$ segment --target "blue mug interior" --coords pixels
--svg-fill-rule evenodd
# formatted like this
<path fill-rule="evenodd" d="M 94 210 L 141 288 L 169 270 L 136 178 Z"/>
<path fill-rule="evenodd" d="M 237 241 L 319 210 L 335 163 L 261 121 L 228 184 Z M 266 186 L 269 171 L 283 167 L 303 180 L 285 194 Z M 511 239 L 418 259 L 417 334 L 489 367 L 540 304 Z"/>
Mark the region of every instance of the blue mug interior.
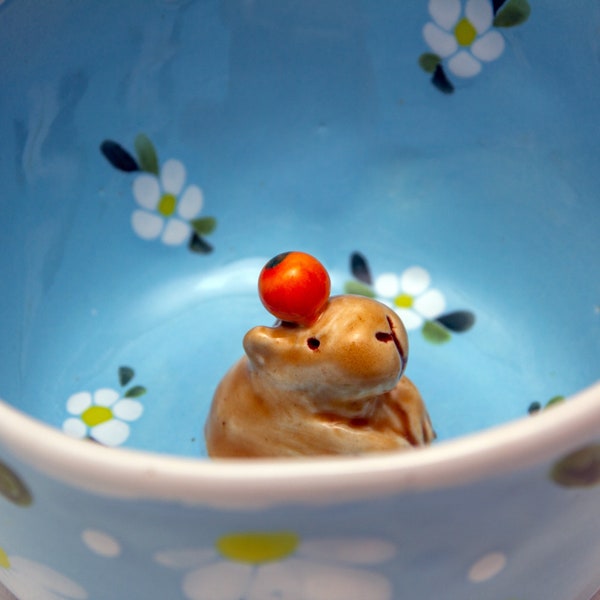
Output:
<path fill-rule="evenodd" d="M 598 48 L 599 13 L 594 2 L 567 3 L 549 0 L 542 7 L 515 0 L 489 2 L 479 14 L 451 14 L 436 3 L 265 0 L 253 2 L 221 0 L 38 3 L 31 0 L 8 0 L 0 6 L 0 122 L 1 215 L 0 397 L 33 417 L 95 442 L 188 456 L 204 457 L 203 426 L 215 386 L 242 353 L 241 338 L 253 325 L 273 323 L 257 296 L 256 281 L 262 264 L 281 251 L 302 250 L 316 255 L 331 272 L 334 293 L 366 293 L 408 312 L 411 350 L 407 373 L 423 392 L 440 440 L 447 440 L 518 418 L 597 381 L 600 367 L 599 170 L 600 54 Z"/>

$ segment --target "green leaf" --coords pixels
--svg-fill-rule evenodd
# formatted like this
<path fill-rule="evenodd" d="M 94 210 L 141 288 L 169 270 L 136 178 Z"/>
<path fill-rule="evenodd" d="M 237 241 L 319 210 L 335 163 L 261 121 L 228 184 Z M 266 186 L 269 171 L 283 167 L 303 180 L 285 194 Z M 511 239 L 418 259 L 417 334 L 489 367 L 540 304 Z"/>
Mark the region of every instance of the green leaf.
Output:
<path fill-rule="evenodd" d="M 139 397 L 143 395 L 147 392 L 147 389 L 143 386 L 139 386 L 139 385 L 133 387 L 126 391 L 125 396 L 127 398 L 135 398 Z"/>
<path fill-rule="evenodd" d="M 434 344 L 442 344 L 447 342 L 451 339 L 451 335 L 443 326 L 438 323 L 434 321 L 427 321 L 424 325 L 422 329 L 422 333 L 425 339 L 430 342 Z"/>
<path fill-rule="evenodd" d="M 511 27 L 519 25 L 528 20 L 531 10 L 528 0 L 508 0 L 494 18 L 493 25 L 496 27 Z"/>
<path fill-rule="evenodd" d="M 196 233 L 201 236 L 210 234 L 215 230 L 217 223 L 216 219 L 212 217 L 200 217 L 189 222 L 195 232 Z"/>
<path fill-rule="evenodd" d="M 135 143 L 135 148 L 141 169 L 144 171 L 158 175 L 159 173 L 159 167 L 157 154 L 154 146 L 150 139 L 145 134 L 141 133 L 136 136 Z"/>
<path fill-rule="evenodd" d="M 134 370 L 127 366 L 121 366 L 118 370 L 119 381 L 121 386 L 126 386 L 133 378 L 135 374 Z"/>
<path fill-rule="evenodd" d="M 423 53 L 419 58 L 419 65 L 425 72 L 433 74 L 437 67 L 441 62 L 441 57 L 436 54 L 432 53 Z"/>
<path fill-rule="evenodd" d="M 566 398 L 562 395 L 558 395 L 553 397 L 546 403 L 545 408 L 551 407 L 558 404 L 563 402 Z"/>
<path fill-rule="evenodd" d="M 344 292 L 348 294 L 352 294 L 369 297 L 370 298 L 375 298 L 375 294 L 371 287 L 361 282 L 352 280 L 346 282 L 344 286 Z"/>

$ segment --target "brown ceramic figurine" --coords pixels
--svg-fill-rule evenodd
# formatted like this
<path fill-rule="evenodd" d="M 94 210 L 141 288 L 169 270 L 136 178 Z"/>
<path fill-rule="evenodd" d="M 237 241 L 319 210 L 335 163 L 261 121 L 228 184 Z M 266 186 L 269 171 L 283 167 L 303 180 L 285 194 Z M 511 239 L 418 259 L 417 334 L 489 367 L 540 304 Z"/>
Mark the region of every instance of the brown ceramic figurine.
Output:
<path fill-rule="evenodd" d="M 262 457 L 349 454 L 398 449 L 427 444 L 435 437 L 425 405 L 415 385 L 403 375 L 408 355 L 408 340 L 403 324 L 394 311 L 373 299 L 351 295 L 329 297 L 329 277 L 320 263 L 305 253 L 293 252 L 277 256 L 266 264 L 259 279 L 259 292 L 264 305 L 280 320 L 272 327 L 255 327 L 246 334 L 242 343 L 246 353 L 225 376 L 217 388 L 205 429 L 207 449 L 210 457 Z"/>

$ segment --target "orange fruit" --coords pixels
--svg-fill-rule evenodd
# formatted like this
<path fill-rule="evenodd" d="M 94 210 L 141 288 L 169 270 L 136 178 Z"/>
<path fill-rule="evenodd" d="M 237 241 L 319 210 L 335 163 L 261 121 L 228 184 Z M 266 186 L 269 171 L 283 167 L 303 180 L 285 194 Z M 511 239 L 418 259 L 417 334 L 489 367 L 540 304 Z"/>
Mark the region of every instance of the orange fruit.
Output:
<path fill-rule="evenodd" d="M 330 294 L 330 278 L 324 266 L 314 257 L 304 252 L 293 251 L 279 254 L 266 263 L 259 276 L 258 287 L 260 299 L 267 310 L 281 321 L 297 323 L 301 325 L 309 325 L 314 322 L 327 302 Z"/>

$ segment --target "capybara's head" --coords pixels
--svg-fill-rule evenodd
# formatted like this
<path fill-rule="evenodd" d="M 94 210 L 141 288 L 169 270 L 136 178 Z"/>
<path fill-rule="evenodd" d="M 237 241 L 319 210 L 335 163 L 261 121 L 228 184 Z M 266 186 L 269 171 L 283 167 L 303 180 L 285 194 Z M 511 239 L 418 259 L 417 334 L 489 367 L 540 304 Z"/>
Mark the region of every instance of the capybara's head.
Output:
<path fill-rule="evenodd" d="M 357 399 L 389 391 L 395 386 L 404 371 L 408 355 L 408 342 L 405 328 L 397 314 L 382 303 L 366 297 L 351 295 L 331 297 L 316 321 L 310 327 L 278 322 L 274 327 L 255 327 L 247 333 L 244 339 L 244 348 L 256 375 L 265 379 L 268 384 L 280 390 L 296 390 L 322 397 Z"/>

